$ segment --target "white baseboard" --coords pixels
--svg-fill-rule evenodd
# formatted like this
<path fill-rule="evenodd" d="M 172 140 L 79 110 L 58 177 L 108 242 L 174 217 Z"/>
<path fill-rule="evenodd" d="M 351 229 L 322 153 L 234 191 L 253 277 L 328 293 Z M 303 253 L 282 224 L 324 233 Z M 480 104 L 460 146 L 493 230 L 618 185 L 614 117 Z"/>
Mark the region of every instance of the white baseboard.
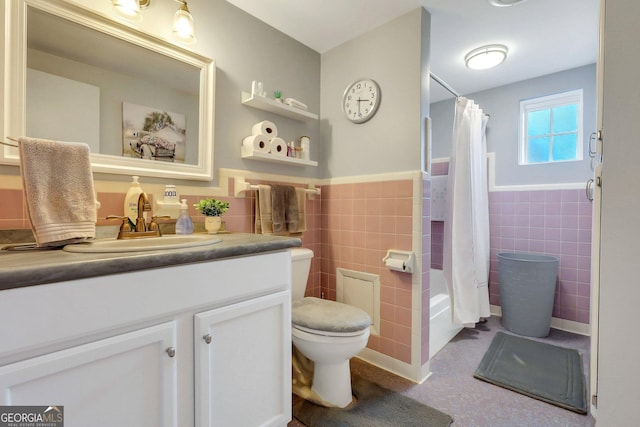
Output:
<path fill-rule="evenodd" d="M 416 383 L 420 384 L 426 380 L 431 374 L 428 362 L 416 369 L 414 366 L 398 360 L 391 357 L 368 348 L 366 348 L 355 357 L 357 357 L 373 365 Z"/>

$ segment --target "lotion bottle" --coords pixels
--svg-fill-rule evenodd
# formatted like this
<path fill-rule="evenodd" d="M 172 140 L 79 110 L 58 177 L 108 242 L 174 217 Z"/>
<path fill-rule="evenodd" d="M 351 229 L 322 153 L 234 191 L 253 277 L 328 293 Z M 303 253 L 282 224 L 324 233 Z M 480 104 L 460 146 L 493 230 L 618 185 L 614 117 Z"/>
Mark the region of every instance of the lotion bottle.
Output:
<path fill-rule="evenodd" d="M 124 216 L 127 216 L 131 222 L 135 226 L 138 214 L 138 208 L 137 210 L 138 200 L 140 195 L 143 191 L 140 185 L 138 176 L 133 176 L 131 185 L 126 194 L 124 202 Z"/>
<path fill-rule="evenodd" d="M 192 220 L 189 215 L 188 210 L 187 200 L 182 198 L 181 203 L 181 207 L 180 212 L 178 218 L 176 222 L 176 226 L 175 228 L 176 234 L 192 234 L 194 228 Z"/>

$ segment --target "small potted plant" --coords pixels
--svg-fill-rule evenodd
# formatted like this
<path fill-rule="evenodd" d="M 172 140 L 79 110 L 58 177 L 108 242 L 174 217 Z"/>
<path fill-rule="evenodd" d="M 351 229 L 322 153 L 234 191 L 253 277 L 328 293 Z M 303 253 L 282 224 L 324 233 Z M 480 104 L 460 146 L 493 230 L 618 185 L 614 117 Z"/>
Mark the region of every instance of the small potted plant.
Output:
<path fill-rule="evenodd" d="M 209 234 L 213 234 L 217 233 L 221 226 L 221 220 L 220 216 L 226 212 L 229 208 L 229 204 L 230 203 L 211 198 L 206 198 L 208 199 L 201 200 L 193 206 L 205 216 L 205 228 Z"/>
<path fill-rule="evenodd" d="M 281 102 L 282 102 L 282 92 L 278 90 L 274 91 L 274 97 L 276 101 Z"/>

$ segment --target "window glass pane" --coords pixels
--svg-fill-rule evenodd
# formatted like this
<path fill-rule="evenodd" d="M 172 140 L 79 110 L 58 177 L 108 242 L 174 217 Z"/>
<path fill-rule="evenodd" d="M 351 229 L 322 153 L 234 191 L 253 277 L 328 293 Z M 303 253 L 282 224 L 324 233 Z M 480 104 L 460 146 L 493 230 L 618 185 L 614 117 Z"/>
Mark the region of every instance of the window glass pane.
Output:
<path fill-rule="evenodd" d="M 577 104 L 570 104 L 572 105 L 567 105 L 553 108 L 553 133 L 570 132 L 577 130 Z"/>
<path fill-rule="evenodd" d="M 576 159 L 577 133 L 573 133 L 569 134 L 559 135 L 555 136 L 553 141 L 552 158 L 553 161 L 570 160 Z"/>
<path fill-rule="evenodd" d="M 519 134 L 519 164 L 535 164 L 581 160 L 583 154 L 582 119 L 583 91 L 579 89 L 520 101 L 520 117 L 521 128 Z"/>
<path fill-rule="evenodd" d="M 529 163 L 549 162 L 550 137 L 544 137 L 542 138 L 533 138 L 529 139 L 527 158 Z"/>
<path fill-rule="evenodd" d="M 544 109 L 546 110 L 533 111 L 528 113 L 527 118 L 528 123 L 527 132 L 529 136 L 544 135 L 548 135 L 550 132 L 550 109 Z"/>

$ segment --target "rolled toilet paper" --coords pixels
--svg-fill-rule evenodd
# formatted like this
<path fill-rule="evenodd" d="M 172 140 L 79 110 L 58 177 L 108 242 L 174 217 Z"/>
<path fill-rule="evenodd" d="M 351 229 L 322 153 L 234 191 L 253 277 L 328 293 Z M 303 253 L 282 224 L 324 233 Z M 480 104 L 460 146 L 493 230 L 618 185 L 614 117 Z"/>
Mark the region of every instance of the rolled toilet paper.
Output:
<path fill-rule="evenodd" d="M 259 152 L 268 153 L 271 147 L 271 143 L 269 139 L 266 135 L 260 134 L 245 137 L 243 141 L 243 145 L 247 150 Z"/>
<path fill-rule="evenodd" d="M 397 258 L 389 258 L 385 260 L 385 263 L 388 268 L 392 270 L 399 271 L 404 271 L 405 269 L 404 264 L 404 260 Z"/>
<path fill-rule="evenodd" d="M 287 146 L 286 142 L 280 137 L 276 137 L 271 140 L 271 146 L 270 153 L 274 155 L 285 156 L 287 155 Z"/>
<path fill-rule="evenodd" d="M 266 120 L 260 122 L 253 125 L 252 130 L 252 135 L 256 135 L 260 134 L 265 135 L 270 139 L 277 137 L 278 131 L 276 125 L 270 121 Z"/>

